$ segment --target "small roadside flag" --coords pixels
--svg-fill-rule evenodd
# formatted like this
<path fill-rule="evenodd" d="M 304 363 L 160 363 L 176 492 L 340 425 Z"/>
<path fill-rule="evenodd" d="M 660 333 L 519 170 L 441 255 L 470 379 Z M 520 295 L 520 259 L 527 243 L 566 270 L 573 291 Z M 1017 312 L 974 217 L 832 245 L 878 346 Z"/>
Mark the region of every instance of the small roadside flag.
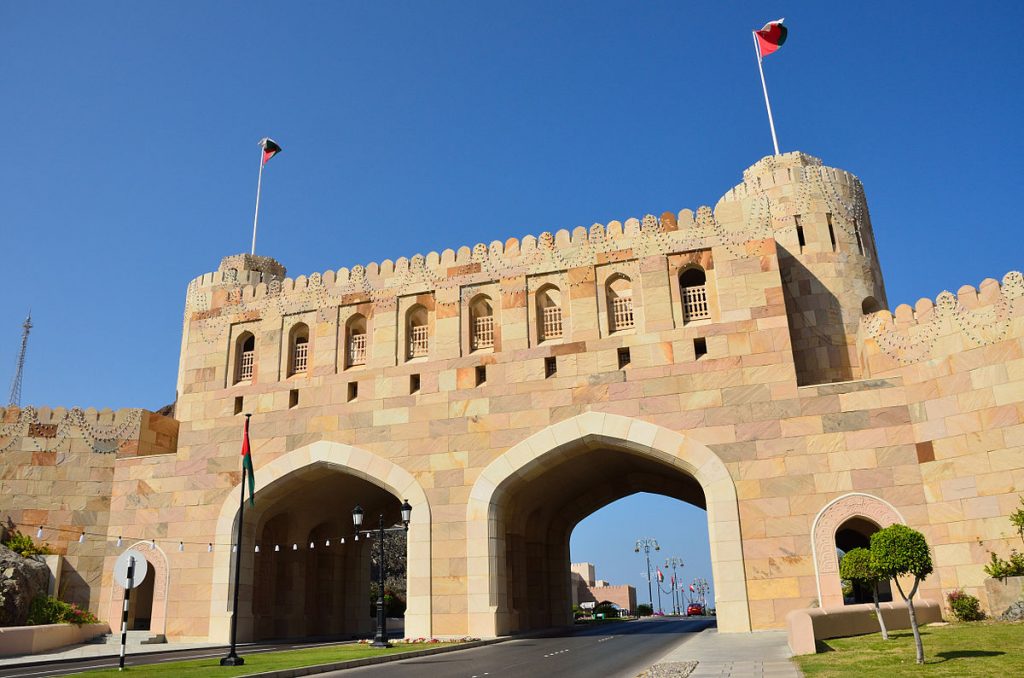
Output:
<path fill-rule="evenodd" d="M 695 589 L 692 583 L 690 586 L 689 584 L 689 589 L 691 593 L 694 592 L 695 592 Z"/>
<path fill-rule="evenodd" d="M 657 581 L 662 584 L 664 580 L 664 576 L 660 568 L 656 568 L 657 574 Z"/>
<path fill-rule="evenodd" d="M 768 23 L 761 29 L 755 32 L 761 57 L 769 55 L 776 51 L 785 43 L 788 33 L 788 29 L 783 25 L 784 19 L 780 19 Z"/>
<path fill-rule="evenodd" d="M 254 468 L 250 449 L 249 432 L 249 416 L 247 415 L 245 420 L 243 438 L 241 453 L 243 459 L 242 462 L 243 474 L 247 474 L 248 481 L 250 492 L 250 505 L 254 507 Z"/>
<path fill-rule="evenodd" d="M 262 163 L 265 164 L 273 157 L 282 151 L 281 146 L 268 137 L 265 137 L 260 140 L 259 144 L 263 150 L 262 159 Z"/>

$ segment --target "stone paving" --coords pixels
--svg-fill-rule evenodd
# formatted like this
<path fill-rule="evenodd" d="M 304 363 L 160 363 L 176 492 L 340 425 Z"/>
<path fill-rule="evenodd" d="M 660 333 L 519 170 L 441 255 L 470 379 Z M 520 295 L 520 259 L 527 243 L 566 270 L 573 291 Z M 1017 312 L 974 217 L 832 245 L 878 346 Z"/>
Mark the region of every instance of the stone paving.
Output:
<path fill-rule="evenodd" d="M 776 631 L 720 635 L 716 629 L 708 629 L 698 634 L 688 637 L 661 658 L 648 671 L 641 675 L 645 678 L 802 678 L 803 674 L 792 660 L 785 633 Z"/>

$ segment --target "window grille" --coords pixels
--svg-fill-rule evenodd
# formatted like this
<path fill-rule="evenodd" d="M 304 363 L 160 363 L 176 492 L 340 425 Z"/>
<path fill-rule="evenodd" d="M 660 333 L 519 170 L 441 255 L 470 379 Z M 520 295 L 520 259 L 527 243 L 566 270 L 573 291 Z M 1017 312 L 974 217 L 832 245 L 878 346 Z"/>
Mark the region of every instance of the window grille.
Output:
<path fill-rule="evenodd" d="M 474 317 L 473 322 L 472 350 L 489 348 L 493 348 L 494 344 L 494 319 L 493 315 Z"/>
<path fill-rule="evenodd" d="M 617 331 L 632 328 L 634 327 L 634 323 L 633 304 L 631 295 L 613 298 L 613 308 L 612 331 Z"/>
<path fill-rule="evenodd" d="M 707 298 L 707 290 L 705 285 L 691 286 L 682 288 L 685 318 L 685 321 L 706 319 L 710 317 L 709 308 Z"/>
<path fill-rule="evenodd" d="M 301 338 L 296 339 L 294 348 L 293 365 L 293 374 L 305 373 L 307 370 L 308 346 L 308 340 Z"/>
<path fill-rule="evenodd" d="M 409 357 L 413 358 L 427 356 L 429 344 L 428 329 L 426 325 L 412 326 L 409 333 Z"/>
<path fill-rule="evenodd" d="M 240 360 L 239 380 L 251 380 L 253 376 L 254 358 L 255 350 L 248 350 L 242 352 Z"/>
<path fill-rule="evenodd" d="M 550 306 L 542 309 L 542 339 L 546 340 L 563 337 L 562 314 L 562 310 L 560 306 Z"/>
<path fill-rule="evenodd" d="M 358 334 L 351 334 L 349 338 L 348 355 L 348 364 L 351 366 L 364 365 L 366 361 L 366 333 L 360 333 Z"/>

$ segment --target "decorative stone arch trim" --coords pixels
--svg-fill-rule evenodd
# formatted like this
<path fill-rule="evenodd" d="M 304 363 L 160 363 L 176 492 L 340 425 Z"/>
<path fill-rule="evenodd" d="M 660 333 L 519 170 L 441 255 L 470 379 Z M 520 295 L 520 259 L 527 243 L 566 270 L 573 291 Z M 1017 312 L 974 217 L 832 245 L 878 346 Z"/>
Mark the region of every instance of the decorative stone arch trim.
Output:
<path fill-rule="evenodd" d="M 827 503 L 816 516 L 812 526 L 811 541 L 819 604 L 822 608 L 843 605 L 843 598 L 839 576 L 839 562 L 836 553 L 835 537 L 840 526 L 851 518 L 859 517 L 868 520 L 882 528 L 898 523 L 906 523 L 896 508 L 886 501 L 870 494 L 855 492 L 843 495 Z"/>
<path fill-rule="evenodd" d="M 280 456 L 255 470 L 256 497 L 275 482 L 293 472 L 315 463 L 323 463 L 337 467 L 340 471 L 367 481 L 389 492 L 401 500 L 407 499 L 413 508 L 408 534 L 408 557 L 406 635 L 412 637 L 431 637 L 431 584 L 430 535 L 431 513 L 425 492 L 413 476 L 403 468 L 366 450 L 337 442 L 319 441 Z M 229 642 L 231 608 L 230 601 L 233 554 L 229 548 L 215 550 L 213 568 L 209 639 L 216 642 Z M 240 485 L 236 485 L 225 497 L 217 522 L 215 538 L 217 543 L 234 543 Z"/>
<path fill-rule="evenodd" d="M 150 632 L 154 635 L 166 635 L 166 629 L 169 583 L 170 585 L 170 570 L 166 554 L 161 548 L 150 541 L 138 541 L 127 547 L 139 552 L 146 557 L 148 567 L 153 568 L 154 584 L 150 628 Z M 121 625 L 123 606 L 123 589 L 116 582 L 112 582 L 108 618 L 112 629 L 118 632 Z"/>
<path fill-rule="evenodd" d="M 469 631 L 471 635 L 482 637 L 495 636 L 499 631 L 498 559 L 501 555 L 496 535 L 498 530 L 497 507 L 502 491 L 510 480 L 538 465 L 550 463 L 560 455 L 580 445 L 625 449 L 683 471 L 699 482 L 705 494 L 719 630 L 723 632 L 749 632 L 751 628 L 739 520 L 738 502 L 733 480 L 723 462 L 706 446 L 677 432 L 638 419 L 607 413 L 588 412 L 547 427 L 512 447 L 489 464 L 474 483 L 467 505 L 467 546 Z"/>

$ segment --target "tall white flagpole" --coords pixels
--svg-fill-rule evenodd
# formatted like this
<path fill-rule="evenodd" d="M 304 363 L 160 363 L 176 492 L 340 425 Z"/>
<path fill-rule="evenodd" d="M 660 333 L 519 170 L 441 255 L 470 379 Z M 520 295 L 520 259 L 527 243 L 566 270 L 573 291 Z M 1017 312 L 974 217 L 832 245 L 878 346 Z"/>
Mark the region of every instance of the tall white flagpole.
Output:
<path fill-rule="evenodd" d="M 262 140 L 261 139 L 260 148 L 260 164 L 259 169 L 256 202 L 254 219 L 251 252 L 253 256 L 255 253 L 255 249 L 258 217 L 259 206 L 261 187 L 262 171 L 265 164 L 263 158 L 265 150 Z"/>
<path fill-rule="evenodd" d="M 774 125 L 773 117 L 766 85 L 762 62 L 762 57 L 759 44 L 757 38 L 756 31 L 752 31 L 752 36 L 754 41 L 755 53 L 757 58 L 764 95 L 768 115 L 775 154 L 780 156 L 780 152 Z"/>

